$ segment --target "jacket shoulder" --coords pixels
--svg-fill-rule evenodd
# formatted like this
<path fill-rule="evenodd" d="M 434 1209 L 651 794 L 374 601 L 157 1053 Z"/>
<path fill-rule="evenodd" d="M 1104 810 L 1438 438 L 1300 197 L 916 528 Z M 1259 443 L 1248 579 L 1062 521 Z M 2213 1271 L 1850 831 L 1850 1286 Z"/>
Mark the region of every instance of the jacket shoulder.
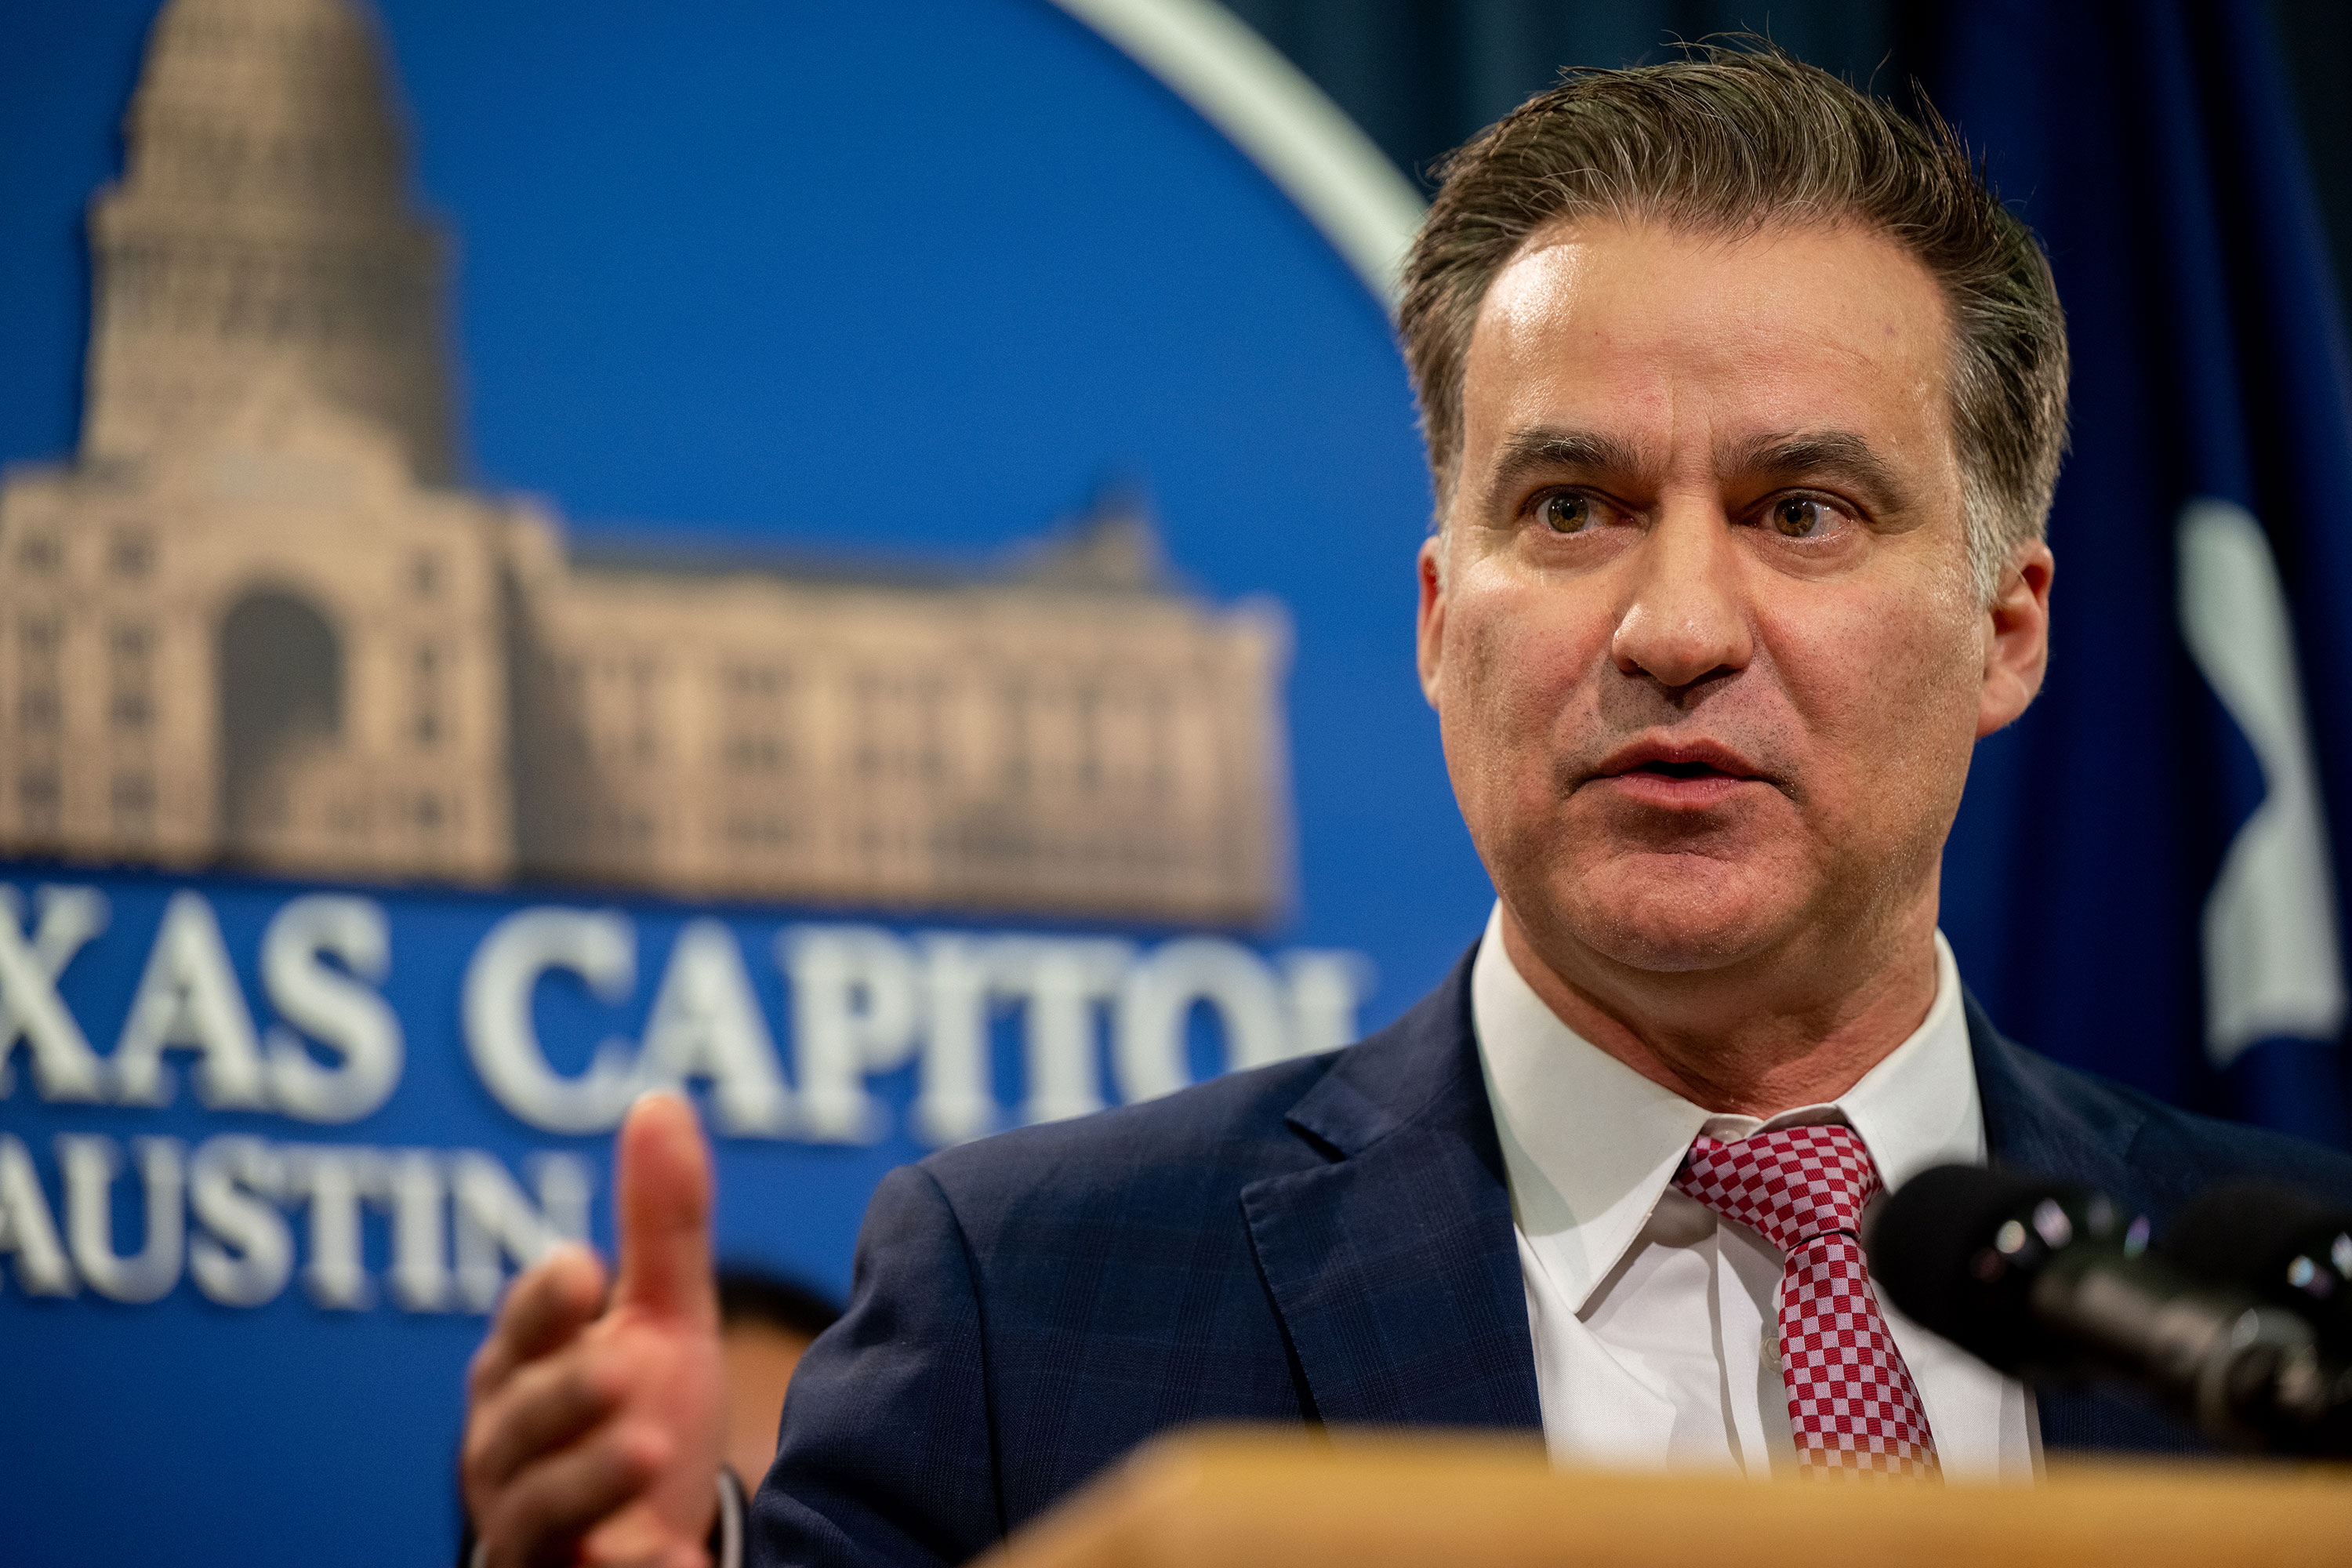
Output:
<path fill-rule="evenodd" d="M 2332 1201 L 2352 1205 L 2352 1155 L 2284 1133 L 2188 1111 L 2131 1087 L 2058 1063 L 2002 1037 L 1977 1014 L 1979 1080 L 1995 1155 L 2005 1162 L 2116 1188 L 2158 1219 L 2210 1187 L 2232 1180 L 2257 1179 L 2284 1183 Z M 2096 1167 L 2111 1162 L 2118 1169 L 2104 1173 Z"/>
<path fill-rule="evenodd" d="M 1182 1205 L 1213 1204 L 1226 1216 L 1244 1186 L 1261 1179 L 1318 1167 L 1356 1152 L 1458 1090 L 1465 1069 L 1476 1083 L 1467 988 L 1474 945 L 1440 984 L 1397 1018 L 1348 1047 L 1221 1076 L 1153 1100 L 1003 1133 L 936 1153 L 920 1163 L 966 1227 L 994 1215 L 1045 1221 L 1060 1216 L 1147 1214 L 1171 1221 Z M 1484 1088 L 1475 1089 L 1483 1121 Z"/>
<path fill-rule="evenodd" d="M 995 1214 L 1134 1204 L 1139 1197 L 1230 1194 L 1250 1181 L 1323 1163 L 1309 1143 L 1286 1122 L 1288 1112 L 1331 1068 L 1342 1053 L 1331 1052 L 1225 1075 L 1150 1100 L 999 1133 L 933 1153 L 919 1163 L 968 1227 Z"/>

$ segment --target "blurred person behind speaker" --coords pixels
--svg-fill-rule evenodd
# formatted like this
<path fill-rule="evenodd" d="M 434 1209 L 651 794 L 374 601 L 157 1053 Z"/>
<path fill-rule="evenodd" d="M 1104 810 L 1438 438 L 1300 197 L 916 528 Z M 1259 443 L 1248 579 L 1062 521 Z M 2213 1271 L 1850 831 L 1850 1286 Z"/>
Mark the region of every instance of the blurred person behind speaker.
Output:
<path fill-rule="evenodd" d="M 717 1273 L 721 1352 L 726 1372 L 727 1462 L 746 1488 L 756 1488 L 773 1458 L 782 1410 L 791 1377 L 812 1342 L 841 1316 L 837 1304 L 808 1287 L 746 1265 L 723 1265 Z"/>

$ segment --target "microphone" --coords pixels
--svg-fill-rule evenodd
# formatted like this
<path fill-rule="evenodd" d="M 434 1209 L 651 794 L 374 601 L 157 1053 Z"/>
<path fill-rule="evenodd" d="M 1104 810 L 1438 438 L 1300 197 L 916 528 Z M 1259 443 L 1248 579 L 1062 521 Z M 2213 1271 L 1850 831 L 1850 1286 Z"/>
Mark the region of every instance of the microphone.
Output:
<path fill-rule="evenodd" d="M 1886 1298 L 1908 1316 L 2004 1372 L 2030 1380 L 2121 1377 L 2151 1393 L 2216 1441 L 2241 1447 L 2320 1455 L 2352 1456 L 2352 1366 L 2323 1350 L 2311 1325 L 2292 1311 L 2263 1304 L 2243 1289 L 2196 1282 L 2147 1251 L 2148 1225 L 2086 1189 L 2003 1172 L 1949 1165 L 1921 1173 L 1892 1196 L 1875 1217 L 1866 1245 L 1872 1277 Z"/>
<path fill-rule="evenodd" d="M 2190 1276 L 2237 1287 L 2266 1301 L 2298 1313 L 2314 1326 L 2323 1345 L 2339 1355 L 2352 1355 L 2352 1211 L 2334 1210 L 2297 1190 L 2273 1183 L 2242 1180 L 2213 1189 L 2189 1205 L 2174 1221 L 2158 1248 L 2169 1262 Z"/>

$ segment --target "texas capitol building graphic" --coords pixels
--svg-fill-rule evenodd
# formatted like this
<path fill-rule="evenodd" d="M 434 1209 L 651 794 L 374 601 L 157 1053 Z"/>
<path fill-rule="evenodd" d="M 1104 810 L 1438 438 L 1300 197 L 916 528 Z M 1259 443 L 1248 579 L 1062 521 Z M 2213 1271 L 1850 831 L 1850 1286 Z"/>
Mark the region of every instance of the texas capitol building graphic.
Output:
<path fill-rule="evenodd" d="M 80 449 L 68 462 L 12 469 L 0 498 L 0 854 L 425 883 L 564 882 L 667 895 L 1261 925 L 1286 907 L 1292 886 L 1284 715 L 1288 621 L 1269 600 L 1213 605 L 1173 583 L 1142 509 L 1114 500 L 989 571 L 913 572 L 572 542 L 541 505 L 463 489 L 453 458 L 442 237 L 408 208 L 406 157 L 370 24 L 341 0 L 172 0 L 155 25 L 126 121 L 126 174 L 95 198 L 89 219 L 92 312 Z"/>

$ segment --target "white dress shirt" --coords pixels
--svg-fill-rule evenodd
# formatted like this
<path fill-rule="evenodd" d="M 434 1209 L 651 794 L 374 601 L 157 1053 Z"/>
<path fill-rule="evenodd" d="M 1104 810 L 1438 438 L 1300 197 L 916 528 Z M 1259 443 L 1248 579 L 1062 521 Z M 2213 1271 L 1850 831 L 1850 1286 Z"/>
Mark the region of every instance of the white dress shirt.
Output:
<path fill-rule="evenodd" d="M 1732 1469 L 1758 1478 L 1794 1468 L 1795 1453 L 1777 1349 L 1777 1304 L 1783 1254 L 1745 1226 L 1727 1221 L 1669 1185 L 1693 1140 L 1702 1133 L 1728 1142 L 1781 1126 L 1843 1121 L 1870 1150 L 1889 1191 L 1934 1164 L 1985 1163 L 1987 1146 L 1955 959 L 1938 932 L 1937 995 L 1922 1026 L 1835 1102 L 1788 1110 L 1767 1120 L 1710 1112 L 1643 1077 L 1575 1034 L 1539 999 L 1504 952 L 1498 905 L 1473 965 L 1472 1017 L 1510 1185 L 1547 1446 L 1558 1463 Z M 2039 1469 L 2039 1432 L 2029 1391 L 1885 1306 L 1892 1334 L 1918 1389 L 1945 1474 L 1955 1478 L 2030 1479 Z"/>

